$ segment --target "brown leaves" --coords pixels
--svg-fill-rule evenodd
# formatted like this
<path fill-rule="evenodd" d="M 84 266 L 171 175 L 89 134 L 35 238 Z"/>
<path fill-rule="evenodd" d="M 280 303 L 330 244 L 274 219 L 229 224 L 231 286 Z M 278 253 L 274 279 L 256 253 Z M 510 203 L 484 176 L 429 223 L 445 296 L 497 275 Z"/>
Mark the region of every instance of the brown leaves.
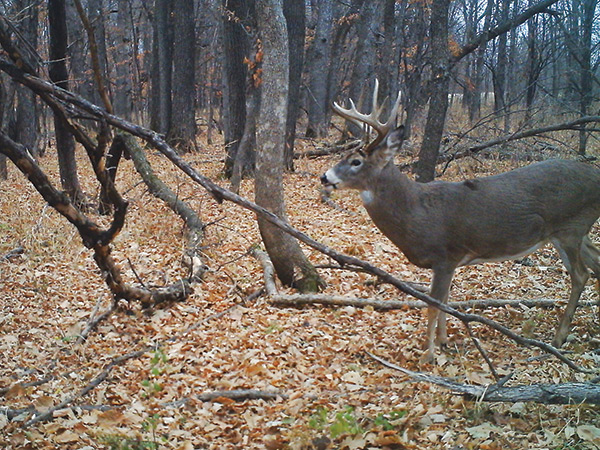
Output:
<path fill-rule="evenodd" d="M 68 224 L 45 207 L 25 181 L 13 174 L 0 195 L 0 256 L 22 242 L 26 253 L 0 264 L 0 388 L 5 388 L 3 407 L 48 409 L 88 384 L 114 357 L 160 343 L 165 357 L 154 362 L 152 351 L 114 368 L 107 379 L 72 406 L 58 411 L 51 423 L 39 424 L 24 433 L 20 428 L 25 418 L 13 423 L 0 413 L 0 448 L 98 447 L 103 436 L 149 442 L 154 435 L 167 437 L 169 448 L 187 450 L 193 448 L 296 449 L 321 448 L 551 448 L 570 443 L 597 445 L 597 412 L 584 406 L 490 405 L 472 404 L 432 386 L 416 383 L 361 356 L 366 349 L 416 371 L 427 313 L 410 309 L 383 313 L 349 307 L 280 309 L 261 299 L 246 303 L 247 296 L 262 286 L 261 267 L 245 251 L 260 240 L 254 216 L 229 203 L 219 205 L 153 155 L 154 168 L 199 212 L 208 226 L 204 251 L 210 269 L 190 300 L 144 314 L 134 305 L 111 315 L 80 345 L 74 341 L 97 304 L 101 311 L 111 302 L 101 277 Z M 329 245 L 364 258 L 410 281 L 429 282 L 429 273 L 415 268 L 375 229 L 353 193 L 334 194 L 334 200 L 357 214 L 346 214 L 318 202 L 318 176 L 331 161 L 298 160 L 296 173 L 286 176 L 289 221 Z M 129 283 L 138 283 L 134 270 L 146 285 L 161 284 L 180 278 L 184 270 L 180 263 L 183 241 L 179 219 L 148 195 L 126 163 L 118 180 L 131 202 L 127 225 L 117 240 L 113 254 Z M 565 298 L 565 272 L 556 271 L 556 255 L 547 248 L 533 257 L 533 265 L 492 264 L 460 269 L 451 294 L 453 299 L 544 297 Z M 547 360 L 526 361 L 533 354 L 480 327 L 473 328 L 502 374 L 515 371 L 515 383 L 569 380 L 574 376 L 562 366 Z M 434 373 L 484 385 L 490 382 L 489 372 L 466 338 L 461 324 L 450 321 L 450 351 L 438 354 L 438 366 L 430 367 Z M 363 274 L 329 269 L 320 271 L 328 283 L 327 293 L 382 299 L 403 299 L 396 291 Z M 546 340 L 552 335 L 556 313 L 547 309 L 516 307 L 479 311 L 517 329 L 530 326 L 529 332 Z M 200 393 L 236 389 L 253 389 L 288 394 L 288 399 L 236 401 L 223 396 L 206 403 L 195 398 Z M 583 365 L 598 364 L 581 329 L 590 322 L 589 335 L 595 332 L 587 310 L 578 311 L 572 351 L 577 343 Z M 215 180 L 221 171 L 220 150 L 207 148 L 196 166 Z M 45 158 L 41 161 L 54 176 L 59 175 L 53 159 Z M 240 192 L 251 198 L 252 182 L 244 179 Z M 328 264 L 327 258 L 311 252 L 313 263 Z M 88 192 L 94 191 L 85 172 L 81 179 Z M 88 410 L 81 406 L 106 406 L 108 411 Z M 49 379 L 38 386 L 24 387 L 24 383 Z M 185 398 L 190 400 L 178 406 L 164 406 Z M 595 299 L 591 287 L 584 295 Z"/>

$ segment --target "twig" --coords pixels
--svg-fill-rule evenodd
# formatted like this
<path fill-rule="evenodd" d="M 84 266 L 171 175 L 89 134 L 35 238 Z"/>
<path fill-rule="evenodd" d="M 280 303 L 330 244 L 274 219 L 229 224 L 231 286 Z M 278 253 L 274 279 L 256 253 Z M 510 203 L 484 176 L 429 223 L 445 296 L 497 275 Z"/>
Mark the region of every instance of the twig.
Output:
<path fill-rule="evenodd" d="M 97 328 L 100 323 L 107 318 L 115 311 L 117 304 L 118 303 L 113 301 L 108 309 L 100 315 L 96 316 L 99 308 L 99 301 L 97 304 L 88 321 L 86 328 L 83 330 L 81 332 L 77 339 L 77 343 L 80 344 L 84 342 L 87 338 L 90 332 Z"/>
<path fill-rule="evenodd" d="M 9 260 L 14 257 L 20 255 L 24 253 L 24 248 L 23 246 L 19 246 L 11 250 L 4 255 L 0 256 L 0 261 L 7 260 Z"/>
<path fill-rule="evenodd" d="M 465 327 L 467 330 L 469 335 L 475 346 L 483 357 L 491 372 L 495 380 L 498 381 L 500 378 L 496 370 L 489 357 L 487 352 L 482 346 L 478 338 L 474 334 L 469 324 L 465 323 Z"/>
<path fill-rule="evenodd" d="M 76 394 L 64 400 L 44 413 L 36 415 L 25 423 L 23 427 L 27 428 L 37 423 L 51 419 L 56 411 L 64 408 L 78 399 L 84 396 L 96 387 L 106 379 L 113 368 L 126 362 L 131 359 L 139 357 L 154 348 L 153 346 L 148 346 L 141 350 L 136 351 L 113 359 L 97 377 L 90 382 Z"/>

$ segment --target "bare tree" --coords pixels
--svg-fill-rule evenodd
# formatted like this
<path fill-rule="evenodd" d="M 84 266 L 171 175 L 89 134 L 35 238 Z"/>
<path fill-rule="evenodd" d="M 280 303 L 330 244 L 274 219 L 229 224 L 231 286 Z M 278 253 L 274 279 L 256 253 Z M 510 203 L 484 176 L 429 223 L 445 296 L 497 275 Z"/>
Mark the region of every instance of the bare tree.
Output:
<path fill-rule="evenodd" d="M 134 73 L 133 61 L 136 57 L 133 44 L 133 34 L 131 16 L 131 7 L 130 0 L 118 0 L 118 9 L 116 17 L 117 29 L 114 58 L 115 62 L 115 99 L 114 106 L 116 114 L 128 120 L 132 119 L 132 110 L 133 106 L 132 101 L 133 90 L 132 73 Z"/>
<path fill-rule="evenodd" d="M 67 29 L 65 0 L 48 0 L 48 13 L 50 45 L 49 54 L 50 58 L 49 75 L 51 80 L 58 86 L 64 89 L 69 89 L 66 63 L 68 34 Z M 75 203 L 82 203 L 84 199 L 78 178 L 75 156 L 75 142 L 65 123 L 55 116 L 54 121 L 59 167 L 62 186 L 71 200 Z"/>
<path fill-rule="evenodd" d="M 159 133 L 166 134 L 170 128 L 172 109 L 171 93 L 172 87 L 172 72 L 173 54 L 172 50 L 173 36 L 172 16 L 173 0 L 155 0 L 155 7 L 153 21 L 153 36 L 152 87 L 151 122 L 152 128 Z"/>
<path fill-rule="evenodd" d="M 293 170 L 293 160 L 294 146 L 296 134 L 296 126 L 300 109 L 300 91 L 302 74 L 304 67 L 304 51 L 306 19 L 306 7 L 305 2 L 293 0 L 284 0 L 283 7 L 288 33 L 289 63 L 289 87 L 288 106 L 286 126 L 285 167 L 288 170 Z"/>
<path fill-rule="evenodd" d="M 257 163 L 255 187 L 256 203 L 272 212 L 286 221 L 283 185 L 283 177 L 286 115 L 288 98 L 288 78 L 289 72 L 287 30 L 283 13 L 282 0 L 257 0 L 258 26 L 263 44 L 264 56 L 263 63 L 262 98 L 257 130 Z M 259 215 L 258 222 L 262 238 L 268 253 L 272 260 L 278 277 L 285 285 L 296 287 L 303 291 L 317 291 L 321 283 L 317 273 L 304 254 L 296 240 Z"/>
<path fill-rule="evenodd" d="M 328 77 L 332 46 L 333 8 L 333 2 L 326 0 L 318 0 L 318 13 L 314 39 L 308 53 L 309 69 L 309 83 L 307 95 L 308 123 L 306 133 L 306 137 L 322 137 L 327 135 L 329 126 L 328 119 Z"/>
<path fill-rule="evenodd" d="M 196 50 L 195 27 L 194 0 L 179 0 L 174 2 L 174 46 L 172 94 L 172 118 L 167 136 L 170 143 L 176 148 L 185 153 L 196 149 L 195 138 L 196 131 L 195 116 L 195 56 Z"/>
<path fill-rule="evenodd" d="M 435 167 L 443 132 L 448 105 L 449 81 L 448 63 L 449 59 L 448 38 L 448 17 L 450 0 L 440 0 L 432 10 L 430 28 L 432 74 L 430 84 L 430 96 L 428 114 L 424 132 L 424 137 L 419 154 L 416 172 L 417 181 L 428 182 L 435 178 Z"/>
<path fill-rule="evenodd" d="M 36 156 L 42 154 L 42 149 L 39 145 L 40 138 L 39 117 L 40 112 L 35 97 L 32 92 L 25 88 L 18 86 L 16 108 L 15 139 L 20 143 L 26 146 L 32 154 Z M 15 3 L 14 8 L 22 14 L 21 21 L 21 36 L 25 41 L 29 43 L 31 49 L 37 49 L 38 37 L 38 8 L 34 7 L 34 2 L 31 0 L 22 0 Z"/>
<path fill-rule="evenodd" d="M 231 177 L 241 139 L 244 134 L 246 122 L 246 107 L 247 66 L 243 62 L 249 55 L 250 43 L 247 29 L 252 21 L 252 13 L 253 1 L 233 0 L 223 0 L 224 11 L 223 38 L 224 49 L 223 72 L 223 116 L 224 138 L 226 149 L 224 172 L 227 177 Z"/>

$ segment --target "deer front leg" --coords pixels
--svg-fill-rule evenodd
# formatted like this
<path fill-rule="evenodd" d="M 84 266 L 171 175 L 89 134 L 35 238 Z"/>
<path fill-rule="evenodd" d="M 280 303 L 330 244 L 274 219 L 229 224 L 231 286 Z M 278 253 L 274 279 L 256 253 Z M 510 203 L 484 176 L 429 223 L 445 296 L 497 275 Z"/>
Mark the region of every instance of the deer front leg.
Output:
<path fill-rule="evenodd" d="M 563 345 L 567 338 L 579 299 L 589 277 L 589 273 L 583 260 L 588 260 L 590 255 L 586 254 L 582 255 L 586 250 L 582 248 L 582 244 L 578 242 L 576 245 L 570 242 L 564 242 L 558 241 L 553 242 L 558 251 L 560 256 L 568 271 L 571 279 L 571 289 L 569 301 L 566 307 L 553 340 L 552 345 L 558 348 Z M 596 264 L 595 268 L 598 268 Z"/>
<path fill-rule="evenodd" d="M 425 351 L 421 358 L 421 363 L 429 363 L 434 360 L 435 352 L 436 342 L 440 345 L 445 345 L 447 342 L 446 319 L 446 314 L 440 311 L 436 307 L 428 306 L 428 313 L 427 336 L 425 346 Z M 444 268 L 434 268 L 433 278 L 431 286 L 430 295 L 442 303 L 447 303 L 451 284 L 454 273 L 454 268 L 450 269 Z"/>

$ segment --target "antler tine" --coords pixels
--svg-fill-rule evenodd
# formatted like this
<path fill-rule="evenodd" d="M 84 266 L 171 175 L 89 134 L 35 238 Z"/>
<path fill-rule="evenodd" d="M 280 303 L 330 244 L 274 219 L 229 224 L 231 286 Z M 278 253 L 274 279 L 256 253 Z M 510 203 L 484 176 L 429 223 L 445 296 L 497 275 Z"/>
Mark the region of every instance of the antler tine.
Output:
<path fill-rule="evenodd" d="M 378 99 L 379 83 L 376 78 L 373 94 L 372 105 L 372 111 L 368 114 L 360 113 L 357 109 L 353 100 L 349 99 L 350 105 L 350 109 L 344 108 L 334 102 L 333 109 L 337 114 L 362 128 L 366 125 L 369 128 L 373 130 L 377 133 L 377 137 L 372 142 L 368 144 L 365 150 L 368 151 L 372 149 L 382 141 L 388 133 L 395 125 L 401 98 L 400 92 L 387 121 L 383 123 L 378 120 L 384 108 L 384 104 L 378 106 Z"/>

